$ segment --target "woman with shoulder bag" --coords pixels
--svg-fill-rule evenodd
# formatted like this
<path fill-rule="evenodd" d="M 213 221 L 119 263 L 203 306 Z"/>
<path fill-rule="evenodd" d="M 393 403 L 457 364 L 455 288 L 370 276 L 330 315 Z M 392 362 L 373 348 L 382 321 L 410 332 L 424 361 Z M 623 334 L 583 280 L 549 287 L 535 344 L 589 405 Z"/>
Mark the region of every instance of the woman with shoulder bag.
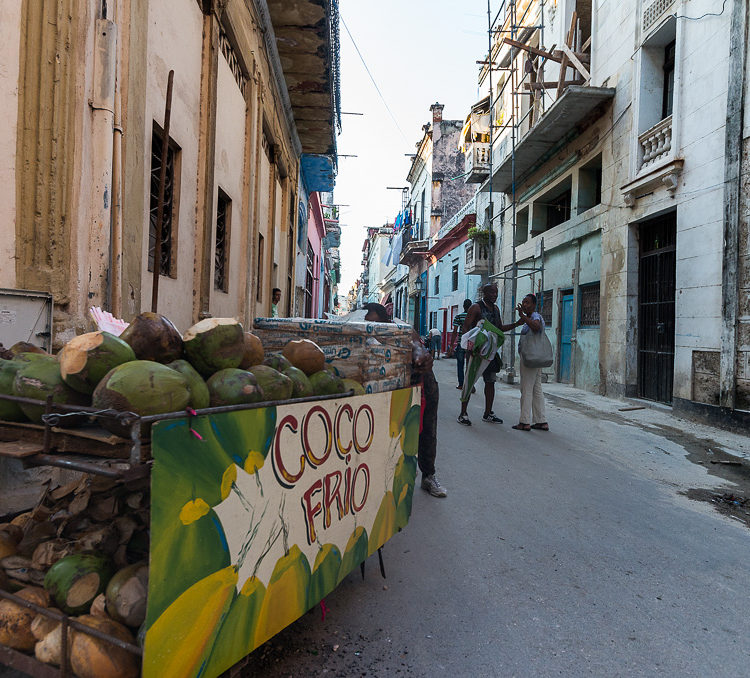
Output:
<path fill-rule="evenodd" d="M 541 368 L 552 364 L 552 352 L 551 345 L 545 334 L 545 324 L 541 315 L 536 312 L 537 300 L 535 294 L 527 294 L 517 308 L 520 317 L 515 326 L 523 326 L 519 343 L 520 366 L 521 406 L 519 423 L 511 428 L 527 432 L 533 429 L 548 431 L 549 427 L 546 420 L 544 400 L 541 383 Z"/>

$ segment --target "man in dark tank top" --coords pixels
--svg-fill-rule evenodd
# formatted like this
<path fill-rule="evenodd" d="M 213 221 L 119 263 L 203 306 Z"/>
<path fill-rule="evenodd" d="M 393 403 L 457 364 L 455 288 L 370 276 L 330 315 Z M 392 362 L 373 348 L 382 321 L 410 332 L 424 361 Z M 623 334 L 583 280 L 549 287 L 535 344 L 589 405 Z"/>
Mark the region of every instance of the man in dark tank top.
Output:
<path fill-rule="evenodd" d="M 464 334 L 475 327 L 481 319 L 485 319 L 496 327 L 505 332 L 517 327 L 519 323 L 502 324 L 501 314 L 496 302 L 498 295 L 498 287 L 493 284 L 487 284 L 482 289 L 483 298 L 469 308 L 462 332 Z M 499 352 L 483 373 L 485 405 L 482 420 L 489 423 L 502 424 L 502 419 L 495 415 L 492 408 L 494 403 L 495 383 L 501 366 Z M 461 403 L 461 411 L 457 420 L 462 425 L 470 426 L 471 422 L 467 415 L 468 400 Z"/>

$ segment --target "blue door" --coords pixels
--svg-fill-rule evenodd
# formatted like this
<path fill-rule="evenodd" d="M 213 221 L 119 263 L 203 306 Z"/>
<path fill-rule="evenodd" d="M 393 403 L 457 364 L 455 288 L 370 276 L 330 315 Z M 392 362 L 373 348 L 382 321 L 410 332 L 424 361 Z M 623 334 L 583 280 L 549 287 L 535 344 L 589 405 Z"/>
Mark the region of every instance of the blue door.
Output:
<path fill-rule="evenodd" d="M 561 311 L 561 327 L 559 367 L 559 381 L 565 383 L 570 382 L 571 362 L 571 341 L 573 330 L 573 294 L 565 294 L 562 296 Z"/>

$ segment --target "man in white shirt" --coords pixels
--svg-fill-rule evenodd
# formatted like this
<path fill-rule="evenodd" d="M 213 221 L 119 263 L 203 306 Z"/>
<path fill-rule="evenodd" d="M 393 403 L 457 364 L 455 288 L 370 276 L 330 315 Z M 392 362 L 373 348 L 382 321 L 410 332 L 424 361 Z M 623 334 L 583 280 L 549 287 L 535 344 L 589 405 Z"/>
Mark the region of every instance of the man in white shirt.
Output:
<path fill-rule="evenodd" d="M 442 334 L 440 330 L 434 327 L 428 331 L 429 341 L 429 345 L 430 351 L 434 359 L 439 359 L 441 340 Z"/>

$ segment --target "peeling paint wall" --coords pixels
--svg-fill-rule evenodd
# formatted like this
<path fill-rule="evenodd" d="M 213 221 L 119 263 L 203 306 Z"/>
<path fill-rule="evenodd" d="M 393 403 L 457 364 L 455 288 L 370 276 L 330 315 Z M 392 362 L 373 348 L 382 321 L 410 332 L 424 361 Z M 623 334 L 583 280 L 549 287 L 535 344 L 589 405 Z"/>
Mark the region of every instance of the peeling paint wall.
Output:
<path fill-rule="evenodd" d="M 431 213 L 435 218 L 431 230 L 431 235 L 435 235 L 442 225 L 458 212 L 476 193 L 476 184 L 466 184 L 463 178 L 457 178 L 464 174 L 464 155 L 458 150 L 458 143 L 463 123 L 459 120 L 442 120 L 433 124 L 433 144 L 431 169 L 432 185 Z"/>
<path fill-rule="evenodd" d="M 21 16 L 21 2 L 5 2 L 0 5 L 0 116 L 4 123 L 0 127 L 0 156 L 3 160 L 0 166 L 0 186 L 14 187 L 16 183 L 16 160 L 18 97 L 18 78 L 20 54 Z M 6 191 L 0 203 L 0 287 L 16 287 L 15 242 L 16 201 L 14 190 Z"/>
<path fill-rule="evenodd" d="M 247 267 L 242 245 L 246 241 L 247 215 L 243 207 L 245 140 L 246 103 L 224 56 L 220 53 L 217 95 L 217 110 L 214 205 L 218 204 L 219 187 L 231 201 L 229 220 L 229 258 L 227 271 L 228 283 L 227 293 L 217 289 L 214 282 L 216 243 L 216 206 L 214 210 L 211 266 L 211 310 L 218 317 L 230 317 L 239 315 L 238 300 L 246 282 Z"/>
<path fill-rule="evenodd" d="M 740 179 L 739 261 L 739 309 L 738 314 L 737 365 L 736 408 L 744 410 L 750 410 L 750 127 L 746 126 L 743 144 L 743 163 Z"/>
<path fill-rule="evenodd" d="M 90 328 L 86 315 L 89 304 L 107 306 L 109 286 L 117 270 L 110 270 L 109 212 L 114 194 L 113 176 L 118 168 L 122 178 L 122 316 L 127 320 L 150 307 L 152 274 L 147 269 L 153 123 L 162 127 L 168 71 L 175 70 L 170 136 L 179 149 L 175 185 L 178 190 L 173 276 L 160 276 L 159 309 L 184 331 L 202 315 L 233 315 L 246 321 L 258 312 L 269 313 L 272 282 L 285 290 L 289 285 L 289 229 L 296 229 L 296 210 L 291 210 L 292 188 L 298 186 L 298 141 L 283 100 L 284 76 L 279 78 L 253 5 L 237 0 L 216 3 L 213 14 L 205 16 L 196 0 L 114 1 L 107 4 L 107 19 L 113 22 L 109 38 L 116 32 L 117 95 L 114 114 L 122 128 L 122 164 L 116 167 L 97 151 L 112 147 L 116 132 L 101 121 L 112 112 L 88 103 L 95 100 L 96 29 L 103 5 L 96 0 L 61 0 L 57 2 L 18 1 L 0 7 L 0 110 L 6 123 L 0 133 L 0 148 L 5 158 L 0 177 L 6 193 L 0 204 L 0 285 L 52 291 L 55 302 L 55 346 Z M 232 199 L 228 294 L 214 290 L 213 264 L 217 194 L 220 186 Z M 257 235 L 262 227 L 265 237 L 263 292 L 256 308 Z M 264 130 L 270 146 L 268 155 L 260 149 Z"/>

